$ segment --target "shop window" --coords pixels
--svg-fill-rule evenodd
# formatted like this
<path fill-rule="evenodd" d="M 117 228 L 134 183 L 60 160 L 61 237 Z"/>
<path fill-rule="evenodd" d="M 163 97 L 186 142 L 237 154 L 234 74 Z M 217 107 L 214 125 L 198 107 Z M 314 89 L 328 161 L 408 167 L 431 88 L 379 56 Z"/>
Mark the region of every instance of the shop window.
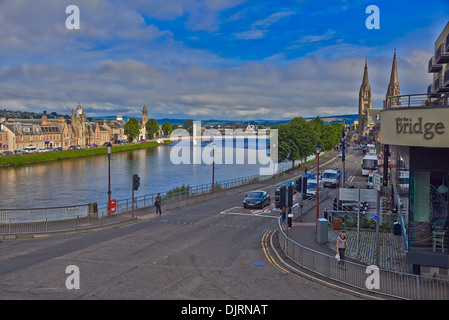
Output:
<path fill-rule="evenodd" d="M 448 210 L 449 206 L 449 194 L 448 190 L 449 184 L 449 172 L 424 171 L 410 170 L 410 205 L 409 228 L 409 245 L 411 250 L 423 250 L 435 253 L 449 254 L 449 214 Z"/>

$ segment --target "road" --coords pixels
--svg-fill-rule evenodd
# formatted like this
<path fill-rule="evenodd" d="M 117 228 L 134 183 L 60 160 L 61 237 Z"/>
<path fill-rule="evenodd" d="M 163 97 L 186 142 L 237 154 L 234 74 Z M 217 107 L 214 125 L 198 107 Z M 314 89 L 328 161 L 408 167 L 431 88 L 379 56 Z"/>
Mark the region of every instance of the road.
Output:
<path fill-rule="evenodd" d="M 120 228 L 87 233 L 75 236 L 63 236 L 29 240 L 4 241 L 0 243 L 0 299 L 201 299 L 214 300 L 219 299 L 292 300 L 337 299 L 359 299 L 346 293 L 332 289 L 301 277 L 283 268 L 268 245 L 268 239 L 272 231 L 276 229 L 278 213 L 274 210 L 256 211 L 241 208 L 244 195 L 249 189 L 242 186 L 241 194 L 155 216 L 151 207 L 143 214 L 137 223 Z M 65 269 L 73 264 L 79 268 L 79 289 L 68 290 L 65 282 L 71 275 Z M 253 185 L 253 189 L 264 188 L 274 197 L 275 180 Z M 324 167 L 342 163 L 334 154 L 331 161 L 325 159 L 322 163 L 329 162 Z M 348 163 L 352 160 L 353 164 L 346 169 L 355 170 L 357 157 L 348 155 Z M 282 179 L 289 180 L 286 174 Z M 294 175 L 302 173 L 303 168 Z"/>

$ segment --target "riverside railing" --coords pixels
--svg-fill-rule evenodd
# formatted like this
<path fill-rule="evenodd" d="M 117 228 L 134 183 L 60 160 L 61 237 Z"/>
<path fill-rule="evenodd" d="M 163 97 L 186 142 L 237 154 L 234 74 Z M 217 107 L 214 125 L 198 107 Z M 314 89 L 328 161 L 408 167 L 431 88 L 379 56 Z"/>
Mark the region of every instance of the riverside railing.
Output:
<path fill-rule="evenodd" d="M 0 209 L 0 235 L 36 234 L 78 230 L 98 227 L 134 219 L 133 210 L 153 206 L 157 193 L 123 199 L 116 200 L 116 211 L 109 215 L 107 203 L 92 203 L 88 204 L 64 207 L 21 209 Z M 170 209 L 209 200 L 221 195 L 223 191 L 231 190 L 236 187 L 270 179 L 274 175 L 254 175 L 250 176 L 220 181 L 215 183 L 213 193 L 212 191 L 212 183 L 195 186 L 186 186 L 178 187 L 168 191 L 160 192 L 162 198 L 163 208 Z M 291 168 L 291 165 L 285 165 L 279 169 L 278 173 L 283 172 Z"/>
<path fill-rule="evenodd" d="M 366 293 L 381 294 L 396 298 L 415 300 L 449 300 L 449 280 L 441 279 L 410 274 L 388 270 L 356 263 L 346 260 L 345 263 L 345 269 L 341 269 L 336 258 L 306 247 L 296 242 L 287 236 L 282 227 L 281 220 L 279 217 L 278 224 L 278 239 L 280 247 L 286 256 L 302 268 L 324 277 L 365 291 Z"/>

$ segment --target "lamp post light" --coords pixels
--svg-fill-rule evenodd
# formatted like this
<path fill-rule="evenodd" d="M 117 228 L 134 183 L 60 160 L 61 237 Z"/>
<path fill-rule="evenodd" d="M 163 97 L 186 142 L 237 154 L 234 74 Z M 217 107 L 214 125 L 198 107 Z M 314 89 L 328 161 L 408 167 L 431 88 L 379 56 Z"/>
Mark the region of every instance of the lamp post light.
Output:
<path fill-rule="evenodd" d="M 319 216 L 319 175 L 319 155 L 321 151 L 322 147 L 319 141 L 318 142 L 315 147 L 316 154 L 317 160 L 317 177 L 316 196 L 316 234 L 317 232 L 317 227 Z"/>
<path fill-rule="evenodd" d="M 108 216 L 110 215 L 111 211 L 111 177 L 110 164 L 112 149 L 112 144 L 109 142 L 106 146 L 107 150 L 108 160 Z"/>

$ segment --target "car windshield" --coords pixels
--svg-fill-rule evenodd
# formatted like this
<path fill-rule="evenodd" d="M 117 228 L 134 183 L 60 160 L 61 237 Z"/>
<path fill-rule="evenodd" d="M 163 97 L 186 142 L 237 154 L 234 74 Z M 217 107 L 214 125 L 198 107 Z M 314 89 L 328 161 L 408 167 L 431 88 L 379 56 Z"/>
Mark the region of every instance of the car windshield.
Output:
<path fill-rule="evenodd" d="M 332 179 L 336 178 L 337 174 L 336 176 L 336 173 L 324 173 L 324 176 L 323 177 L 327 179 Z"/>
<path fill-rule="evenodd" d="M 248 194 L 248 197 L 251 198 L 258 198 L 262 197 L 262 194 L 264 193 L 260 192 L 252 192 Z"/>

